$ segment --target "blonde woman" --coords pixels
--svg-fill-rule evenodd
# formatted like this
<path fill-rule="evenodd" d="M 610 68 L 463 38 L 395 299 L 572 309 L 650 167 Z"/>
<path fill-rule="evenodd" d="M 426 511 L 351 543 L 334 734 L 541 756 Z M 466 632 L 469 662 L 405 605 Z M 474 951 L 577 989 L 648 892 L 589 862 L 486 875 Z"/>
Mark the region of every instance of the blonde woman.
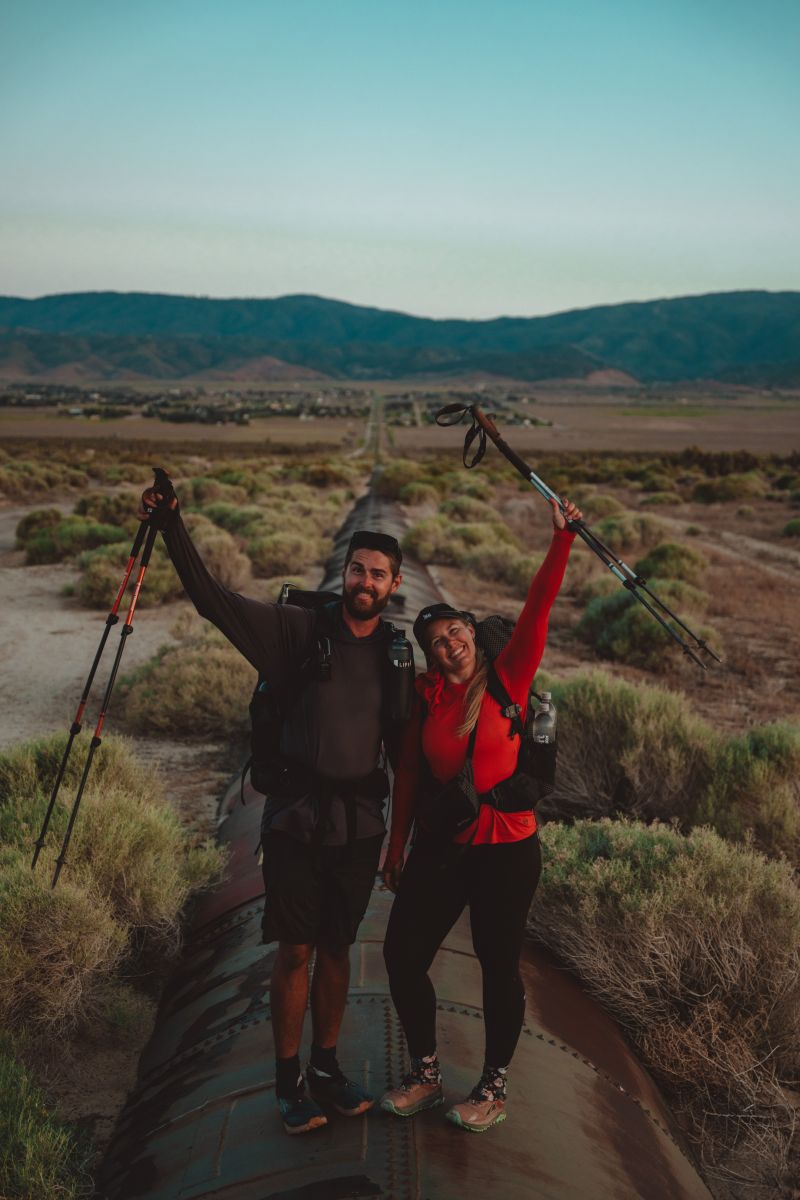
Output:
<path fill-rule="evenodd" d="M 563 513 L 553 504 L 553 538 L 547 556 L 535 576 L 513 634 L 490 668 L 476 641 L 476 628 L 470 615 L 440 603 L 421 610 L 413 629 L 430 667 L 416 682 L 418 705 L 407 731 L 395 783 L 391 832 L 383 873 L 387 885 L 397 892 L 388 925 L 384 951 L 393 999 L 406 1035 L 412 1067 L 400 1086 L 384 1094 L 380 1107 L 398 1116 L 408 1116 L 443 1103 L 442 1079 L 436 1048 L 436 998 L 428 972 L 439 946 L 465 907 L 469 905 L 473 944 L 482 969 L 485 1034 L 485 1065 L 480 1080 L 466 1099 L 445 1114 L 455 1125 L 479 1133 L 506 1118 L 506 1074 L 522 1028 L 525 1000 L 518 966 L 526 920 L 540 874 L 541 858 L 535 815 L 531 807 L 497 806 L 497 786 L 515 773 L 521 740 L 486 686 L 493 669 L 511 700 L 525 711 L 528 693 L 544 650 L 550 610 L 562 582 L 573 538 L 566 523 L 582 514 L 565 498 Z M 454 836 L 450 819 L 437 829 L 439 812 L 454 801 L 450 782 L 462 777 L 467 764 L 480 802 L 477 818 Z M 404 848 L 413 821 L 417 826 L 412 851 L 403 867 Z"/>

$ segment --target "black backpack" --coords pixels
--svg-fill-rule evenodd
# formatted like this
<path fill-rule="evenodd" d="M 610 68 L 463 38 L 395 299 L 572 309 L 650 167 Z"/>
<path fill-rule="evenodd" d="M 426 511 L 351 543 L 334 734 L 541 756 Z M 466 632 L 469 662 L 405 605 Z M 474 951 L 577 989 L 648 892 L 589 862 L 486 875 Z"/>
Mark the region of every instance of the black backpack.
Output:
<path fill-rule="evenodd" d="M 251 728 L 251 755 L 243 768 L 241 780 L 241 799 L 244 804 L 244 778 L 249 769 L 252 787 L 263 796 L 275 791 L 304 793 L 314 781 L 314 771 L 286 761 L 279 750 L 283 724 L 309 685 L 315 680 L 324 681 L 331 678 L 332 638 L 339 616 L 342 596 L 332 592 L 303 590 L 284 583 L 278 600 L 278 604 L 292 604 L 315 611 L 315 627 L 308 654 L 288 679 L 276 685 L 260 675 L 249 705 Z M 410 716 L 413 691 L 413 653 L 404 633 L 389 622 L 382 621 L 388 651 L 385 663 L 384 709 L 381 720 L 384 746 L 390 761 L 394 762 L 398 751 L 402 725 Z M 376 779 L 376 788 L 386 784 Z"/>

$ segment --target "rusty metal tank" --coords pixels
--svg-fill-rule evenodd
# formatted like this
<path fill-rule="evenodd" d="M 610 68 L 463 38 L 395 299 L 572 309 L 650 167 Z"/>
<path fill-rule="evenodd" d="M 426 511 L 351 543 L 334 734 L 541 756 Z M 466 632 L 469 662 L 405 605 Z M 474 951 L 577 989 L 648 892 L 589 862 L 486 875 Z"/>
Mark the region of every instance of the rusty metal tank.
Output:
<path fill-rule="evenodd" d="M 445 1122 L 440 1108 L 403 1120 L 375 1110 L 354 1120 L 332 1115 L 326 1127 L 299 1138 L 287 1138 L 276 1112 L 268 982 L 277 947 L 260 941 L 263 886 L 258 849 L 261 800 L 248 786 L 241 806 L 237 779 L 223 798 L 219 836 L 231 851 L 227 881 L 196 904 L 183 952 L 162 997 L 154 1033 L 142 1056 L 137 1086 L 122 1115 L 100 1172 L 99 1195 L 106 1200 L 342 1200 L 373 1196 L 389 1200 L 468 1200 L 489 1195 L 501 1200 L 709 1200 L 710 1196 L 660 1094 L 611 1019 L 547 953 L 531 944 L 525 948 L 522 966 L 527 996 L 525 1024 L 510 1076 L 509 1120 L 479 1138 Z M 352 982 L 338 1053 L 344 1070 L 376 1094 L 400 1081 L 406 1064 L 403 1034 L 390 999 L 381 946 L 392 898 L 377 881 L 352 956 Z M 439 1044 L 447 1099 L 463 1099 L 481 1071 L 483 1052 L 481 977 L 464 917 L 443 943 L 432 972 L 438 999 Z M 351 529 L 365 526 L 397 532 L 403 518 L 369 493 L 357 504 L 337 538 L 322 586 L 336 585 Z M 404 564 L 404 597 L 389 615 L 395 623 L 412 620 L 419 607 L 442 597 L 427 571 L 416 563 Z"/>

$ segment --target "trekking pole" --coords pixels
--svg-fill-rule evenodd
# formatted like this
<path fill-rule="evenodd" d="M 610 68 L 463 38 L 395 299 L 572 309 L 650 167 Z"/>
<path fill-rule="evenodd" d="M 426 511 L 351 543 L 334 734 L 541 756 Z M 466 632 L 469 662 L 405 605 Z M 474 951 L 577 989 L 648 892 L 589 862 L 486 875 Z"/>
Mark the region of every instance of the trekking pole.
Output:
<path fill-rule="evenodd" d="M 687 642 L 661 615 L 654 604 L 681 628 L 694 643 L 695 647 L 721 663 L 721 660 L 704 639 L 697 636 L 647 585 L 647 581 L 612 551 L 583 521 L 569 520 L 566 525 L 579 536 L 629 592 L 658 622 L 681 649 L 683 653 L 704 670 L 708 667 Z M 462 459 L 464 466 L 470 469 L 478 465 L 485 453 L 487 435 L 515 468 L 546 500 L 555 502 L 563 515 L 564 509 L 561 499 L 503 439 L 491 418 L 482 412 L 479 406 L 456 403 L 444 407 L 436 415 L 437 425 L 446 426 L 459 424 L 469 412 L 473 422 L 465 437 Z M 477 444 L 471 461 L 467 461 L 470 449 L 475 441 Z"/>
<path fill-rule="evenodd" d="M 80 782 L 70 814 L 60 852 L 58 856 L 51 886 L 55 888 L 66 859 L 66 854 L 94 756 L 102 741 L 102 732 L 126 641 L 132 631 L 133 619 L 142 586 L 158 531 L 158 526 L 150 522 L 144 543 L 144 547 L 128 611 L 121 631 L 119 643 L 106 688 L 97 724 L 90 745 Z M 165 505 L 174 494 L 171 483 L 162 468 L 155 468 L 155 489 L 163 493 Z M 142 531 L 152 519 L 140 523 Z"/>
<path fill-rule="evenodd" d="M 111 629 L 119 620 L 118 611 L 124 594 L 127 588 L 134 565 L 138 556 L 147 527 L 147 521 L 142 520 L 140 524 L 131 548 L 123 579 L 114 602 L 106 618 L 105 627 L 90 670 L 70 729 L 69 736 L 60 764 L 40 833 L 35 845 L 31 868 L 35 868 L 46 837 L 52 815 L 75 737 L 81 732 L 83 716 L 95 675 Z"/>

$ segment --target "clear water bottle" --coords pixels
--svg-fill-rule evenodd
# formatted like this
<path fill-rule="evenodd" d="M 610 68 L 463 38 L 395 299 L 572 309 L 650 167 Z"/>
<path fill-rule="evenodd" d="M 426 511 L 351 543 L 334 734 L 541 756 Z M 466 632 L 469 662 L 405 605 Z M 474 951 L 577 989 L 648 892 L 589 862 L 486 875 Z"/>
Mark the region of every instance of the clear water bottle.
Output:
<path fill-rule="evenodd" d="M 557 753 L 557 712 L 550 692 L 541 692 L 540 699 L 532 694 L 530 698 L 531 713 L 527 728 L 529 738 L 527 759 L 529 773 L 538 783 L 539 800 L 545 800 L 553 790 L 555 778 Z"/>

